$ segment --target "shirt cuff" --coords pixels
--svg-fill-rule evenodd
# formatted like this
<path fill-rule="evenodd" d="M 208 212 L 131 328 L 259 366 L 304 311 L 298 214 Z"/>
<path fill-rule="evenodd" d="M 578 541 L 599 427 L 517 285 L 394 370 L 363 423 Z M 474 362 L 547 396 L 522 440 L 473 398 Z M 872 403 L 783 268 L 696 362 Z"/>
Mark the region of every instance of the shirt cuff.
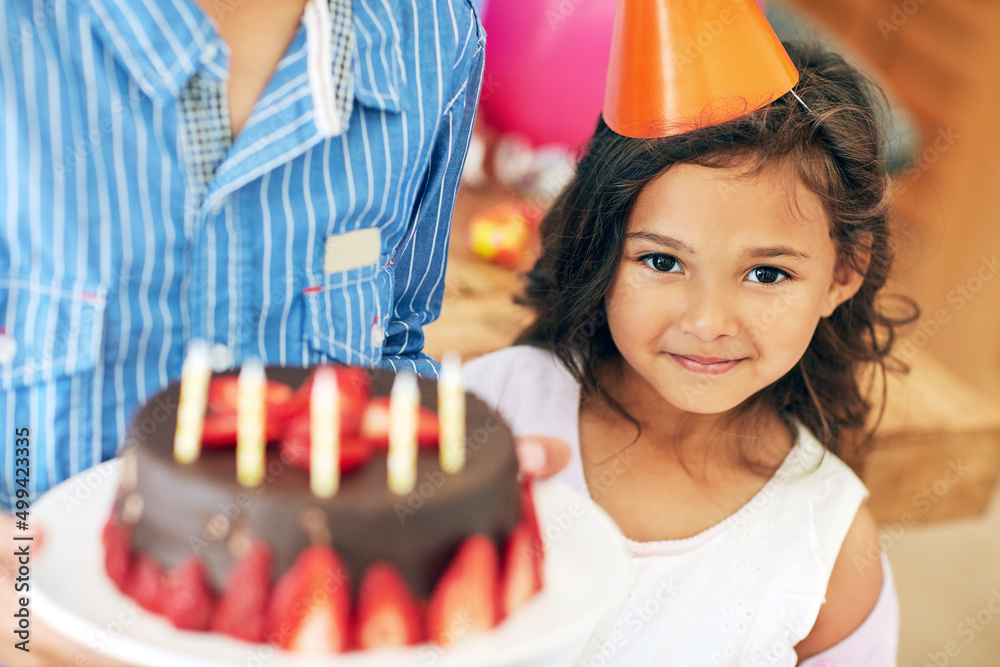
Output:
<path fill-rule="evenodd" d="M 438 377 L 440 370 L 440 363 L 425 353 L 420 352 L 408 354 L 383 356 L 379 364 L 380 367 L 391 369 L 395 372 L 406 371 L 410 371 L 422 376 L 434 379 Z"/>

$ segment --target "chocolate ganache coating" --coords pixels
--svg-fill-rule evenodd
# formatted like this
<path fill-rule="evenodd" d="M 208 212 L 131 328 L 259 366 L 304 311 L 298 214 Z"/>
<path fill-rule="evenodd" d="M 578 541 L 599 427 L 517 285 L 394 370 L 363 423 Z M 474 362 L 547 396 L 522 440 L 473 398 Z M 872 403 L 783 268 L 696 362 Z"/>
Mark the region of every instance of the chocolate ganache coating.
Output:
<path fill-rule="evenodd" d="M 350 570 L 355 593 L 362 573 L 373 562 L 386 561 L 396 566 L 418 598 L 427 599 L 458 546 L 473 533 L 487 534 L 500 546 L 520 518 L 517 466 L 512 435 L 498 416 L 472 394 L 466 394 L 467 448 L 465 468 L 455 475 L 442 472 L 437 447 L 419 448 L 416 484 L 411 494 L 396 496 L 387 487 L 386 452 L 378 450 L 364 466 L 343 475 L 337 495 L 325 500 L 310 493 L 309 471 L 283 462 L 275 445 L 268 446 L 264 481 L 258 488 L 245 488 L 236 481 L 235 447 L 217 449 L 203 448 L 198 461 L 185 465 L 176 462 L 172 453 L 177 413 L 162 407 L 178 405 L 179 385 L 175 382 L 137 412 L 128 435 L 123 482 L 115 508 L 116 517 L 133 525 L 133 549 L 151 555 L 168 569 L 194 555 L 204 560 L 216 591 L 224 589 L 227 575 L 247 540 L 266 540 L 273 552 L 275 579 L 285 572 L 313 539 L 328 540 Z M 311 369 L 268 367 L 267 377 L 298 388 L 310 375 Z M 392 371 L 372 370 L 372 396 L 388 395 L 394 376 Z M 420 378 L 421 403 L 428 409 L 437 410 L 437 383 Z"/>

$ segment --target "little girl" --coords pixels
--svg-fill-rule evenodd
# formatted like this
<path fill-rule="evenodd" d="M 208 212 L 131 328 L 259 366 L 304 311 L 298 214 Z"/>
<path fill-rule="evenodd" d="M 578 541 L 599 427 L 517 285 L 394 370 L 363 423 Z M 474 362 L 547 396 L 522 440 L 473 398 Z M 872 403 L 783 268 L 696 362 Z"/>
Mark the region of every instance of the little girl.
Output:
<path fill-rule="evenodd" d="M 895 327 L 911 319 L 883 314 L 875 298 L 891 267 L 887 217 L 890 182 L 884 167 L 874 87 L 836 55 L 799 45 L 785 45 L 801 76 L 794 92 L 736 120 L 662 139 L 632 139 L 614 133 L 601 120 L 572 181 L 542 223 L 543 251 L 529 277 L 525 302 L 537 316 L 515 345 L 467 364 L 467 384 L 503 415 L 518 434 L 554 435 L 570 442 L 572 460 L 558 477 L 588 495 L 618 523 L 632 560 L 627 585 L 587 643 L 567 658 L 575 665 L 795 665 L 871 667 L 895 664 L 899 611 L 887 560 L 870 557 L 878 536 L 862 483 L 836 455 L 851 437 L 864 432 L 871 407 L 857 379 L 873 367 L 884 374 Z"/>

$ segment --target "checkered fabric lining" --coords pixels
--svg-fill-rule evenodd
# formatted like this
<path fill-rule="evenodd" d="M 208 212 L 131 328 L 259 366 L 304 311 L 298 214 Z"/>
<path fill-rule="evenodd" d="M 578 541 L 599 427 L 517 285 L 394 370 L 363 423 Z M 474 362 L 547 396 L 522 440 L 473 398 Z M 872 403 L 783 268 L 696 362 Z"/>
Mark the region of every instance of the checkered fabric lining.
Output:
<path fill-rule="evenodd" d="M 216 170 L 229 150 L 232 137 L 231 133 L 226 90 L 226 82 L 194 73 L 181 94 L 179 102 L 185 129 L 185 156 L 189 175 L 188 184 L 195 196 L 195 201 L 202 202 Z"/>
<path fill-rule="evenodd" d="M 195 73 L 190 79 L 180 96 L 179 103 L 185 129 L 185 150 L 189 177 L 189 186 L 193 189 L 196 201 L 202 201 L 216 171 L 230 148 L 232 139 L 225 82 Z M 353 59 L 354 37 L 352 8 L 348 0 L 328 0 L 332 27 L 331 35 L 332 53 L 332 80 L 335 106 L 341 122 L 340 132 L 346 130 L 353 106 Z"/>
<path fill-rule="evenodd" d="M 353 64 L 354 36 L 352 7 L 349 0 L 329 0 L 332 28 L 332 52 L 333 56 L 332 79 L 334 90 L 334 103 L 341 122 L 341 132 L 346 130 L 353 106 Z"/>

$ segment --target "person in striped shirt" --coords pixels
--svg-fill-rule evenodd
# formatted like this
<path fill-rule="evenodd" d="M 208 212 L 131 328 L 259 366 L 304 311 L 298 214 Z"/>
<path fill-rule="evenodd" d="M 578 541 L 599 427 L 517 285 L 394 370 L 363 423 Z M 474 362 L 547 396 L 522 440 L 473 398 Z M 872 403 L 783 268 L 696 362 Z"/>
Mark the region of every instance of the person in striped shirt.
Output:
<path fill-rule="evenodd" d="M 211 343 L 214 370 L 230 369 L 252 355 L 269 364 L 298 365 L 338 362 L 436 373 L 436 363 L 422 352 L 422 326 L 437 317 L 443 299 L 450 221 L 482 81 L 485 37 L 469 0 L 0 0 L 0 90 L 4 112 L 0 171 L 0 508 L 10 510 L 15 500 L 15 431 L 30 433 L 30 496 L 117 454 L 133 410 L 179 376 L 186 342 L 198 337 Z M 3 664 L 45 664 L 45 657 L 81 665 L 82 648 L 63 646 L 36 624 L 31 655 L 0 646 Z M 4 533 L 13 531 L 11 515 L 3 514 Z M 101 664 L 101 656 L 86 654 L 87 665 Z"/>

